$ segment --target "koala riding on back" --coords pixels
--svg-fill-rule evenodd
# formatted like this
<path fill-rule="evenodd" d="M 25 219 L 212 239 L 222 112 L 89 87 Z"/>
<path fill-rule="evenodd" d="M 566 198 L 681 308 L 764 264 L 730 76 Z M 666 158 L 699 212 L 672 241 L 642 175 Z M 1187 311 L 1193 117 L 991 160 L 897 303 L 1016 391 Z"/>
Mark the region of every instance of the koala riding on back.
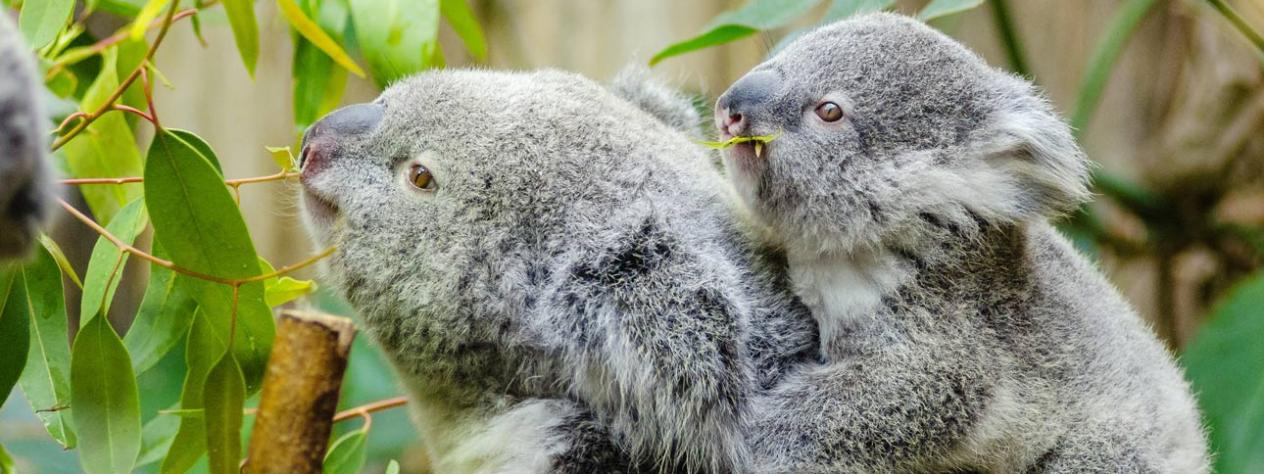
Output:
<path fill-rule="evenodd" d="M 804 35 L 733 85 L 716 103 L 717 124 L 723 137 L 776 135 L 765 147 L 744 143 L 724 152 L 729 176 L 751 212 L 787 254 L 794 290 L 811 309 L 820 329 L 822 364 L 790 375 L 771 395 L 753 400 L 752 458 L 764 464 L 760 472 L 1207 472 L 1207 448 L 1192 395 L 1172 357 L 1114 287 L 1047 222 L 1086 200 L 1087 163 L 1067 126 L 1029 82 L 991 67 L 956 41 L 912 19 L 878 13 L 839 22 Z"/>

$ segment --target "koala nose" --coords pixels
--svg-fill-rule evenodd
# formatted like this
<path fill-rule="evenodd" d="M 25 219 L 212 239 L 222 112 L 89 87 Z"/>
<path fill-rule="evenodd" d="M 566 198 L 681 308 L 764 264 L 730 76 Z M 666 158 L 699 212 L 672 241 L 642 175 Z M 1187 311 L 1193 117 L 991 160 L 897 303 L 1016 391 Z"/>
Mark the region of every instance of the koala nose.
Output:
<path fill-rule="evenodd" d="M 766 108 L 767 103 L 775 91 L 780 79 L 777 73 L 770 71 L 757 71 L 746 75 L 730 87 L 717 101 L 716 112 L 717 127 L 723 132 L 735 136 L 747 134 L 752 126 L 752 120 L 757 113 Z"/>
<path fill-rule="evenodd" d="M 306 174 L 317 172 L 328 158 L 329 149 L 341 138 L 348 138 L 373 130 L 382 119 L 385 111 L 382 106 L 372 103 L 347 106 L 330 113 L 308 128 L 303 137 L 299 167 Z"/>

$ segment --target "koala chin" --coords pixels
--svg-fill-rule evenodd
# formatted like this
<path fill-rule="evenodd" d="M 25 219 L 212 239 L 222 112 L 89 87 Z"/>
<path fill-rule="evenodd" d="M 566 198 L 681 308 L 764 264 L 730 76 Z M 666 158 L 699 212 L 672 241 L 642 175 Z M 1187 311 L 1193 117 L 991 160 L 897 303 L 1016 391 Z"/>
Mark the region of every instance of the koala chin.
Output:
<path fill-rule="evenodd" d="M 552 71 L 525 73 L 448 70 L 421 74 L 393 85 L 374 102 L 339 109 L 312 126 L 304 136 L 301 164 L 305 216 L 318 243 L 338 246 L 324 273 L 358 311 L 369 334 L 384 348 L 410 394 L 414 415 L 438 472 L 747 472 L 751 463 L 745 430 L 751 399 L 811 358 L 818 344 L 810 313 L 794 299 L 784 279 L 783 263 L 762 251 L 733 216 L 734 199 L 709 155 L 682 132 L 698 123 L 696 112 L 668 90 L 648 82 L 636 71 L 623 74 L 612 91 L 576 75 Z"/>
<path fill-rule="evenodd" d="M 753 400 L 752 457 L 768 472 L 1208 472 L 1207 446 L 1192 394 L 1173 358 L 1116 290 L 1047 221 L 1086 201 L 1087 162 L 1067 126 L 1031 83 L 991 67 L 952 39 L 910 18 L 876 13 L 843 21 L 807 33 L 734 84 L 716 104 L 716 124 L 723 137 L 777 135 L 766 147 L 738 146 L 723 152 L 729 178 L 752 214 L 787 253 L 793 287 L 819 322 L 822 364 L 793 373 L 769 394 Z M 820 442 L 784 443 L 789 436 Z"/>
<path fill-rule="evenodd" d="M 54 197 L 52 176 L 48 169 L 47 144 L 47 120 L 38 98 L 43 89 L 29 50 L 7 15 L 0 14 L 0 262 L 24 256 L 31 248 L 41 227 L 47 220 Z"/>

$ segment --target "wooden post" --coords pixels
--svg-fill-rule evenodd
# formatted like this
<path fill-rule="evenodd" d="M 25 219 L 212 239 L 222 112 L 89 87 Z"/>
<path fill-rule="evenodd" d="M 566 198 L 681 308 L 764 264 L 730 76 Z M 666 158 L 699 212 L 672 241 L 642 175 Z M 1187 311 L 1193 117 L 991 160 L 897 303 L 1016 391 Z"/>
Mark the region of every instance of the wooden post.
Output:
<path fill-rule="evenodd" d="M 349 319 L 301 311 L 283 311 L 280 316 L 275 340 L 264 378 L 260 401 L 243 473 L 320 473 L 337 406 L 341 384 L 355 332 L 354 325 Z"/>

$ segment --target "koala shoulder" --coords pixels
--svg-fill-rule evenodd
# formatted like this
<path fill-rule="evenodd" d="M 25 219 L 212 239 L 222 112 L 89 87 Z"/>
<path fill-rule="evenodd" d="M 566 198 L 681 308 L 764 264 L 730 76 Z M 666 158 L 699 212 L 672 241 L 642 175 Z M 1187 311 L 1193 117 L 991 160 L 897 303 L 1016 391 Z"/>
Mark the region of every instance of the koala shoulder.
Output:
<path fill-rule="evenodd" d="M 700 135 L 702 119 L 695 105 L 695 101 L 683 93 L 668 86 L 652 78 L 648 70 L 639 66 L 632 65 L 624 68 L 609 84 L 610 90 L 619 97 L 630 102 L 675 129 L 692 136 Z"/>

